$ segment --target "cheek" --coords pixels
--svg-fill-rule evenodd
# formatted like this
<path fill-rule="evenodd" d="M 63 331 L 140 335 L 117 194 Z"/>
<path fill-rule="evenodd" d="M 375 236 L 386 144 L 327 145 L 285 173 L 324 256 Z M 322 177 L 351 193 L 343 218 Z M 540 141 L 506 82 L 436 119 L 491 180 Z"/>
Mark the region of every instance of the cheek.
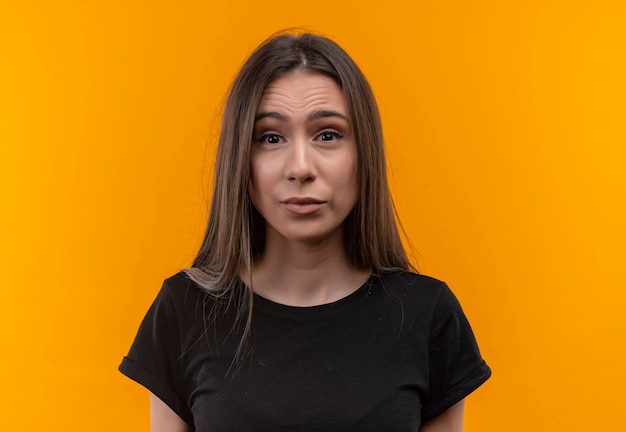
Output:
<path fill-rule="evenodd" d="M 341 211 L 348 211 L 354 208 L 359 198 L 360 183 L 358 179 L 358 169 L 356 157 L 350 154 L 346 156 L 336 168 L 333 178 L 332 183 L 337 195 L 338 200 L 337 203 L 343 210 Z"/>
<path fill-rule="evenodd" d="M 348 186 L 355 195 L 358 195 L 359 182 L 358 179 L 358 163 L 357 159 L 356 154 L 351 154 L 346 158 L 345 165 L 345 173 L 344 171 L 345 178 L 344 180 L 346 185 Z"/>

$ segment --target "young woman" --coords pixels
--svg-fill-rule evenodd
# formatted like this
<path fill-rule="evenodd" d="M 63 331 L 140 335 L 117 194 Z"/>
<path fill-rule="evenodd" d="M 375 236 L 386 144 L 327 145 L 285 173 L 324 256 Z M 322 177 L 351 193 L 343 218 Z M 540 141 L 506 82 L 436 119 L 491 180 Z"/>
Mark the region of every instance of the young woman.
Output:
<path fill-rule="evenodd" d="M 119 370 L 150 390 L 151 431 L 408 431 L 462 431 L 463 399 L 490 377 L 490 370 L 481 357 L 469 325 L 455 297 L 443 282 L 416 274 L 406 256 L 397 229 L 387 183 L 381 123 L 373 93 L 359 69 L 337 44 L 321 36 L 285 34 L 267 40 L 252 54 L 236 77 L 226 104 L 217 154 L 213 197 L 206 234 L 193 266 L 167 280 L 142 324 L 129 353 Z"/>

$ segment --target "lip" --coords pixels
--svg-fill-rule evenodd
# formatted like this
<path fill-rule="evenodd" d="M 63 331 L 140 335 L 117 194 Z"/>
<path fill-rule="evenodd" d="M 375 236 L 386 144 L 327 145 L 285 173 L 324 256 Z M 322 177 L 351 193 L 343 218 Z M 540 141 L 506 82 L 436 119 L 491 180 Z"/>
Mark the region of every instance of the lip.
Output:
<path fill-rule="evenodd" d="M 326 202 L 326 201 L 311 197 L 292 197 L 280 202 L 289 212 L 298 215 L 307 215 L 312 214 L 318 211 Z"/>

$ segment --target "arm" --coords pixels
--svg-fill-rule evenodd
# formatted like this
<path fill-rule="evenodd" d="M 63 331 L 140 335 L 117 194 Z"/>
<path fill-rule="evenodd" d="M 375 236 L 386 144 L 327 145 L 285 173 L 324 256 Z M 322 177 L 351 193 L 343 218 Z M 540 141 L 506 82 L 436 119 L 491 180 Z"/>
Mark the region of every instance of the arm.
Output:
<path fill-rule="evenodd" d="M 191 432 L 192 428 L 184 421 L 168 406 L 160 399 L 152 393 L 150 393 L 150 432 Z"/>
<path fill-rule="evenodd" d="M 419 432 L 463 432 L 463 426 L 464 400 L 462 400 L 449 408 L 441 414 L 433 419 L 422 425 Z"/>

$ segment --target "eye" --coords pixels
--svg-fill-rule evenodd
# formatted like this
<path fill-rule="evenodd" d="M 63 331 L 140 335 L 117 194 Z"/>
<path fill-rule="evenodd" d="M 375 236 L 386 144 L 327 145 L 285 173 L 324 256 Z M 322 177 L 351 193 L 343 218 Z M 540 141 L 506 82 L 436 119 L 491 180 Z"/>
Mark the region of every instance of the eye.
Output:
<path fill-rule="evenodd" d="M 275 134 L 265 134 L 256 139 L 258 140 L 257 141 L 262 144 L 277 144 L 281 142 L 281 138 L 279 135 Z"/>
<path fill-rule="evenodd" d="M 318 139 L 322 141 L 327 142 L 335 140 L 343 137 L 341 134 L 335 131 L 323 131 L 318 135 Z"/>

